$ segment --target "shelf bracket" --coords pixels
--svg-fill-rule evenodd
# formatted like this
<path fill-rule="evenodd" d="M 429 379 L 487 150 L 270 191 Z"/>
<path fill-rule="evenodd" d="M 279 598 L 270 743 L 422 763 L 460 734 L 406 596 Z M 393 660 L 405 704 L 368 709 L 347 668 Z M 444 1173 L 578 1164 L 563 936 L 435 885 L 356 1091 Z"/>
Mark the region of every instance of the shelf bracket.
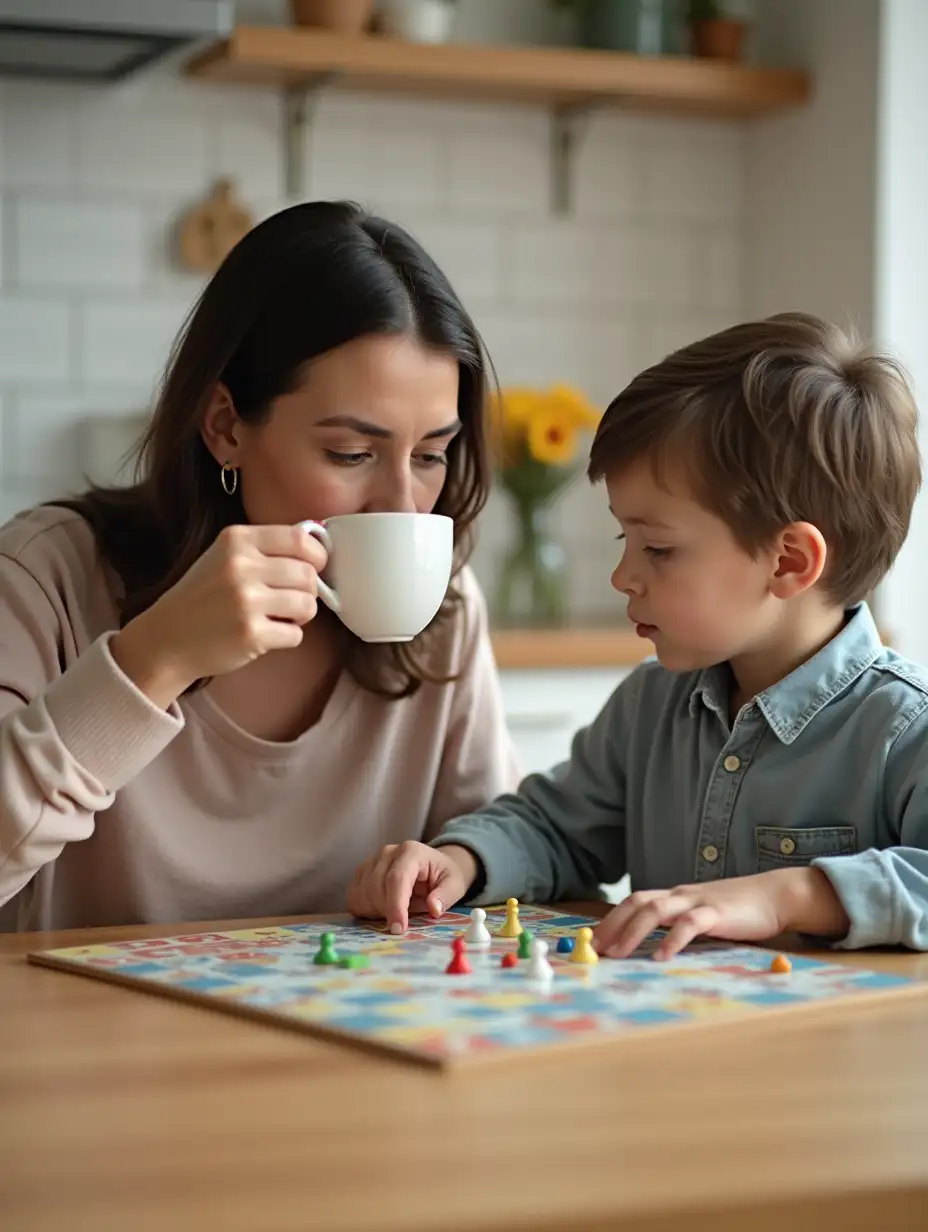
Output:
<path fill-rule="evenodd" d="M 335 72 L 318 73 L 298 85 L 289 87 L 284 91 L 283 100 L 284 144 L 284 189 L 287 197 L 296 200 L 305 196 L 307 185 L 307 144 L 320 93 L 327 86 L 339 75 Z"/>
<path fill-rule="evenodd" d="M 551 200 L 553 212 L 558 216 L 565 216 L 570 213 L 573 202 L 573 181 L 576 150 L 591 111 L 589 105 L 575 104 L 564 104 L 553 108 L 550 118 Z"/>

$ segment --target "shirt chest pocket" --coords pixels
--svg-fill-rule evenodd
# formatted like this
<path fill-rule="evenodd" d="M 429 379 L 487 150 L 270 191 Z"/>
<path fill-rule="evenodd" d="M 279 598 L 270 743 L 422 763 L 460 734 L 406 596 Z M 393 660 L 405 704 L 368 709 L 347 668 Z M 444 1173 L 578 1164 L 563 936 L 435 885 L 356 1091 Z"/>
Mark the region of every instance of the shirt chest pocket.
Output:
<path fill-rule="evenodd" d="M 756 827 L 755 831 L 757 872 L 763 872 L 782 868 L 808 865 L 815 857 L 849 855 L 857 852 L 857 836 L 855 826 L 827 826 L 829 827 L 801 828 Z"/>

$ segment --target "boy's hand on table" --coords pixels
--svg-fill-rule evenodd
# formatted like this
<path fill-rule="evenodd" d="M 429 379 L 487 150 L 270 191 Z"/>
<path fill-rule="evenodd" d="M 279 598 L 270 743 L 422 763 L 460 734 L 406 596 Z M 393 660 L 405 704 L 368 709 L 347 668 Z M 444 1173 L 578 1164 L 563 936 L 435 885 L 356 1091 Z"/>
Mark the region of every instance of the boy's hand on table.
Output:
<path fill-rule="evenodd" d="M 657 960 L 670 958 L 699 936 L 746 941 L 763 941 L 788 930 L 835 938 L 846 934 L 850 921 L 827 876 L 816 868 L 802 867 L 659 890 L 634 892 L 611 911 L 595 929 L 593 943 L 598 952 L 609 957 L 628 958 L 655 928 L 670 930 L 653 955 Z"/>
<path fill-rule="evenodd" d="M 385 846 L 378 855 L 367 861 L 357 869 L 348 892 L 348 910 L 358 918 L 385 918 L 394 934 L 406 931 L 410 914 L 429 913 L 436 919 L 465 895 L 477 876 L 478 866 L 476 857 L 466 848 L 451 844 L 436 849 L 420 842 L 408 841 L 401 844 Z"/>

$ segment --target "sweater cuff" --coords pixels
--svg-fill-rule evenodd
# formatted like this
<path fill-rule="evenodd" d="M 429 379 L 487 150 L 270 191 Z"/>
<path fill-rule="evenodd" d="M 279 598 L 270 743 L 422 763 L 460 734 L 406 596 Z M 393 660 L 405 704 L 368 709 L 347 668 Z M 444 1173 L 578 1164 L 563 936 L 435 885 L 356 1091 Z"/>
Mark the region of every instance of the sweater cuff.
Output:
<path fill-rule="evenodd" d="M 845 937 L 832 943 L 838 949 L 856 949 L 892 943 L 894 912 L 893 889 L 882 863 L 879 852 L 870 850 L 854 855 L 816 858 L 811 863 L 828 877 L 850 920 L 850 928 Z"/>
<path fill-rule="evenodd" d="M 166 711 L 158 707 L 123 673 L 110 652 L 109 643 L 115 633 L 108 633 L 97 640 L 45 693 L 44 701 L 47 712 L 62 742 L 76 762 L 97 779 L 107 791 L 114 792 L 130 781 L 157 757 L 184 726 L 184 717 L 176 702 Z"/>
<path fill-rule="evenodd" d="M 450 824 L 429 845 L 436 847 L 453 844 L 469 849 L 482 865 L 484 876 L 483 886 L 476 884 L 466 897 L 466 901 L 474 905 L 495 905 L 512 896 L 518 896 L 527 883 L 526 870 L 519 865 L 517 849 L 511 841 L 501 837 L 495 827 L 486 829 L 468 824 L 464 818 Z"/>

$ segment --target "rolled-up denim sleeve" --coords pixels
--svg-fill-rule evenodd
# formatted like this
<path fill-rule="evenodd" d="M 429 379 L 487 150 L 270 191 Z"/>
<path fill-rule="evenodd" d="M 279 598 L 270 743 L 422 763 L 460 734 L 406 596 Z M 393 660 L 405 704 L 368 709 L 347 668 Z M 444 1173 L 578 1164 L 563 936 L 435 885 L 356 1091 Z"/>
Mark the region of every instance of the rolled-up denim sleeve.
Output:
<path fill-rule="evenodd" d="M 451 821 L 433 841 L 433 845 L 457 844 L 469 848 L 483 865 L 485 881 L 471 902 L 488 904 L 513 896 L 535 903 L 592 896 L 600 883 L 616 882 L 626 871 L 625 836 L 625 776 L 624 752 L 629 724 L 640 683 L 635 672 L 617 688 L 594 721 L 574 736 L 569 759 L 545 774 L 531 774 L 522 781 L 517 792 L 501 796 L 489 806 Z"/>
<path fill-rule="evenodd" d="M 873 848 L 853 856 L 824 857 L 812 862 L 827 875 L 851 921 L 848 935 L 837 943 L 838 948 L 853 949 L 879 945 L 899 945 L 921 951 L 928 950 L 928 705 L 911 720 L 890 747 L 885 766 L 883 799 L 894 844 L 881 850 Z"/>

